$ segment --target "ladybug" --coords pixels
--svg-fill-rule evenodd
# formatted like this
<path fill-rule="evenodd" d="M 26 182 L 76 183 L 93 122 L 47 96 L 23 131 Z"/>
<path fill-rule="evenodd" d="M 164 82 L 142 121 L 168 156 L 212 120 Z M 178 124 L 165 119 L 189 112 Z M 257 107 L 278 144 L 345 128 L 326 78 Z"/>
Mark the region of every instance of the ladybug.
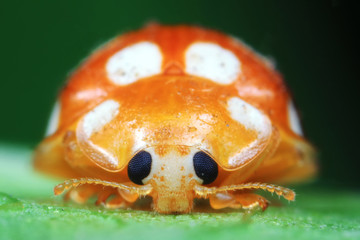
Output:
<path fill-rule="evenodd" d="M 151 197 L 153 210 L 160 213 L 190 213 L 194 206 L 194 199 L 201 198 L 208 199 L 212 209 L 232 208 L 239 209 L 266 209 L 270 202 L 253 191 L 260 190 L 274 192 L 288 200 L 295 200 L 295 194 L 292 190 L 273 184 L 284 184 L 306 180 L 316 173 L 314 149 L 304 137 L 293 102 L 280 74 L 276 71 L 271 63 L 235 38 L 215 31 L 193 26 L 166 26 L 151 24 L 142 29 L 119 36 L 97 49 L 70 76 L 56 103 L 47 131 L 47 136 L 36 149 L 34 164 L 37 170 L 67 179 L 53 189 L 56 195 L 66 191 L 65 197 L 84 204 L 90 197 L 96 197 L 96 203 L 109 208 L 132 207 L 138 198 L 145 196 Z"/>

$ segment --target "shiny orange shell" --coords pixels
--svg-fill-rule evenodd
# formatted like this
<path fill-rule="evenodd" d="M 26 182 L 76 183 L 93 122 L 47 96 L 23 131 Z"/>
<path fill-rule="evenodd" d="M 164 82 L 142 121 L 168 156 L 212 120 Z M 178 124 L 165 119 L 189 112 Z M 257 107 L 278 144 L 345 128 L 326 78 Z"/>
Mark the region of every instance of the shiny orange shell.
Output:
<path fill-rule="evenodd" d="M 221 186 L 255 181 L 260 182 L 283 183 L 303 180 L 313 176 L 316 171 L 313 148 L 303 137 L 299 129 L 297 116 L 290 96 L 280 75 L 268 61 L 236 39 L 217 32 L 197 27 L 150 25 L 144 29 L 119 36 L 95 51 L 70 77 L 59 98 L 59 115 L 52 133 L 39 146 L 36 153 L 35 166 L 42 171 L 65 177 L 90 177 L 119 182 L 129 181 L 126 171 L 126 167 L 131 158 L 139 151 L 145 148 L 154 146 L 158 155 L 165 155 L 168 146 L 186 147 L 196 147 L 210 154 L 220 167 L 219 177 L 211 186 Z M 140 42 L 149 42 L 157 46 L 161 53 L 162 59 L 160 72 L 153 75 L 138 79 L 132 83 L 119 85 L 109 80 L 109 74 L 106 69 L 109 59 L 121 50 Z M 193 43 L 210 43 L 232 53 L 241 63 L 241 70 L 232 83 L 213 82 L 205 77 L 189 74 L 185 54 Z M 241 160 L 235 157 L 259 137 L 259 133 L 241 124 L 232 117 L 227 107 L 231 98 L 240 99 L 257 109 L 271 124 L 271 133 L 261 140 L 255 148 L 251 157 L 243 153 Z M 110 161 L 80 139 L 85 138 L 78 126 L 85 121 L 84 117 L 95 108 L 110 99 L 120 105 L 119 112 L 111 122 L 93 135 L 88 136 L 92 143 L 113 157 Z"/>

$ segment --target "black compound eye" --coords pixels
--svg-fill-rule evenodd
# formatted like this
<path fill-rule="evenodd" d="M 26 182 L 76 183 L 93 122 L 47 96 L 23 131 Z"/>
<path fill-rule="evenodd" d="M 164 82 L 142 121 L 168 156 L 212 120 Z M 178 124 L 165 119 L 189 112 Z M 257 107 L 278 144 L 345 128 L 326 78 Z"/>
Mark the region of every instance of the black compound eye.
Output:
<path fill-rule="evenodd" d="M 136 154 L 131 160 L 128 165 L 128 176 L 132 182 L 139 185 L 143 185 L 143 184 L 142 180 L 148 176 L 151 170 L 152 160 L 151 154 L 145 151 L 141 151 Z"/>
<path fill-rule="evenodd" d="M 209 155 L 204 152 L 199 151 L 195 154 L 193 158 L 194 168 L 197 176 L 203 180 L 203 184 L 209 184 L 213 182 L 217 178 L 218 174 L 218 166 L 217 164 Z"/>

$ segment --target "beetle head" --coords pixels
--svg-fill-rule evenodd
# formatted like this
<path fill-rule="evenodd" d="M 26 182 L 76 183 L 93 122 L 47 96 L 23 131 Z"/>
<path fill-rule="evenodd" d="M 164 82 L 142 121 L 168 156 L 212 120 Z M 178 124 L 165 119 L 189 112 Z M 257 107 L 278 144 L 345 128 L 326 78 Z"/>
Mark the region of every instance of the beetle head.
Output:
<path fill-rule="evenodd" d="M 194 185 L 198 185 L 204 182 L 203 178 L 205 173 L 200 171 L 196 171 L 194 161 L 194 157 L 199 150 L 197 148 L 184 146 L 178 146 L 164 145 L 162 146 L 149 147 L 135 155 L 129 164 L 128 169 L 129 178 L 134 182 L 141 184 L 147 184 L 151 185 L 153 190 L 151 194 L 155 210 L 162 213 L 185 212 L 190 212 L 193 206 L 194 190 Z M 151 169 L 146 177 L 142 179 L 138 179 L 142 173 L 146 172 L 148 168 L 142 165 L 145 162 L 151 165 Z M 215 162 L 216 168 L 216 177 L 217 175 L 217 166 Z M 136 163 L 138 160 L 139 164 Z"/>

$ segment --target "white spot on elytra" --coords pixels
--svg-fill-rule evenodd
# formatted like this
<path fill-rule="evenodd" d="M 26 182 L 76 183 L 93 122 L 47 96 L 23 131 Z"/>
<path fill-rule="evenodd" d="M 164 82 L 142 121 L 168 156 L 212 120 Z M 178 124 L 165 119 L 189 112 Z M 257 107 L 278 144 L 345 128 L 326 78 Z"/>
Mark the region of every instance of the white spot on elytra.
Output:
<path fill-rule="evenodd" d="M 186 67 L 186 72 L 190 74 L 202 77 L 207 78 L 217 83 L 222 84 L 230 84 L 234 82 L 238 77 L 241 72 L 241 64 L 238 58 L 229 50 L 225 49 L 218 45 L 213 43 L 199 42 L 191 45 L 187 50 L 185 55 Z"/>
<path fill-rule="evenodd" d="M 112 57 L 110 57 L 106 65 L 106 69 L 108 77 L 112 82 L 118 85 L 125 85 L 130 84 L 136 81 L 141 78 L 148 77 L 157 74 L 161 73 L 162 59 L 162 54 L 159 48 L 156 44 L 149 42 L 145 41 L 127 47 L 114 54 Z"/>
<path fill-rule="evenodd" d="M 229 160 L 228 162 L 230 166 L 239 166 L 245 163 L 246 161 L 255 157 L 259 150 L 258 146 L 259 144 L 259 140 L 254 140 L 254 141 L 249 144 L 249 145 L 242 149 L 241 148 L 241 152 L 237 153 L 234 157 L 229 158 Z"/>
<path fill-rule="evenodd" d="M 56 132 L 56 131 L 58 127 L 60 115 L 60 103 L 61 102 L 57 101 L 54 106 L 51 113 L 48 124 L 46 129 L 46 133 L 45 136 L 49 136 Z"/>
<path fill-rule="evenodd" d="M 102 127 L 108 123 L 116 117 L 119 112 L 119 110 L 120 104 L 117 102 L 113 100 L 107 100 L 102 103 L 93 109 L 93 110 L 86 114 L 83 120 L 83 126 L 84 132 L 87 138 L 90 138 L 93 133 L 102 129 Z"/>
<path fill-rule="evenodd" d="M 289 101 L 288 106 L 288 120 L 290 124 L 291 129 L 297 134 L 303 136 L 303 133 L 300 122 L 299 117 L 294 104 L 293 101 Z"/>
<path fill-rule="evenodd" d="M 261 149 L 262 149 L 261 145 L 263 141 L 269 138 L 272 132 L 272 126 L 271 122 L 268 117 L 261 112 L 256 108 L 248 103 L 237 97 L 233 97 L 228 100 L 228 104 L 227 108 L 230 113 L 232 118 L 241 124 L 247 129 L 257 131 L 258 135 L 257 139 L 250 143 L 234 156 L 229 159 L 228 162 L 230 166 L 239 166 L 243 164 L 250 159 L 256 156 Z"/>
<path fill-rule="evenodd" d="M 232 118 L 242 124 L 245 128 L 249 129 L 254 130 L 259 133 L 259 137 L 267 137 L 271 132 L 271 123 L 267 116 L 262 113 L 256 108 L 248 103 L 237 97 L 233 97 L 228 100 L 228 106 L 227 108 L 230 113 Z"/>

